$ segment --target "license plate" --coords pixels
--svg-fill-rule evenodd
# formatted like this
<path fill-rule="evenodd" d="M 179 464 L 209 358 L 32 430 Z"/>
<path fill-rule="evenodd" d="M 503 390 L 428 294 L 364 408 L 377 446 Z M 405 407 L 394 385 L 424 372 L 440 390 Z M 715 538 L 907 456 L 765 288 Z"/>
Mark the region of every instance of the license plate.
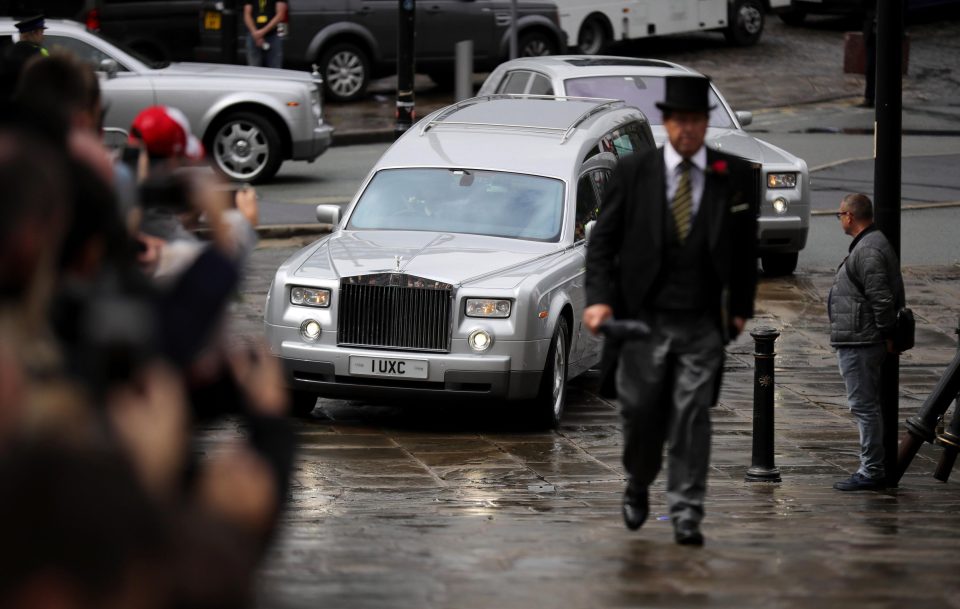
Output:
<path fill-rule="evenodd" d="M 205 12 L 204 19 L 204 28 L 207 30 L 221 30 L 221 14 L 218 12 L 207 11 L 209 12 Z"/>
<path fill-rule="evenodd" d="M 370 376 L 399 378 L 422 379 L 428 378 L 428 362 L 424 360 L 389 358 L 353 356 L 349 357 L 349 374 L 359 376 Z"/>

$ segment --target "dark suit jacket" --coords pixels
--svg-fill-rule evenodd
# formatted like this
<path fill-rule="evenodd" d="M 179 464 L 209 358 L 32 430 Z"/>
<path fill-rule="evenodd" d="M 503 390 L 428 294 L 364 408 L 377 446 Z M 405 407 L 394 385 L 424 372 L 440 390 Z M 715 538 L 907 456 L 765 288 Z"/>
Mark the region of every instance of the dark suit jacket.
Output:
<path fill-rule="evenodd" d="M 664 247 L 663 238 L 664 214 L 668 212 L 663 151 L 660 149 L 623 158 L 608 182 L 597 222 L 588 240 L 586 281 L 587 304 L 609 304 L 618 318 L 634 318 L 638 317 L 660 271 Z M 710 307 L 725 339 L 733 338 L 729 322 L 730 317 L 752 318 L 757 278 L 757 186 L 750 162 L 708 148 L 706 179 L 697 221 L 708 221 L 709 248 L 714 270 L 722 288 L 721 298 Z M 603 359 L 608 360 L 610 355 L 606 351 Z"/>

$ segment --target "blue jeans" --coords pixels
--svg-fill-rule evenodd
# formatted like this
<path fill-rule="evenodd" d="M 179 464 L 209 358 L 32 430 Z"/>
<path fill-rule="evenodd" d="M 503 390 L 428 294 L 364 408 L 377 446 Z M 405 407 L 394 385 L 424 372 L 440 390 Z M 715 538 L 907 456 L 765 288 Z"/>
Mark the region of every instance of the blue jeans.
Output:
<path fill-rule="evenodd" d="M 886 344 L 881 344 L 853 347 L 837 347 L 840 372 L 845 382 L 849 409 L 858 422 L 861 450 L 859 473 L 870 478 L 881 478 L 885 476 L 884 464 L 883 425 L 880 400 L 881 382 L 881 367 L 886 355 Z"/>
<path fill-rule="evenodd" d="M 269 49 L 265 50 L 255 45 L 252 36 L 248 34 L 246 47 L 248 65 L 252 66 L 276 68 L 282 68 L 283 58 L 283 45 L 284 39 L 279 37 L 275 31 L 268 34 L 265 38 L 265 43 L 269 45 Z"/>

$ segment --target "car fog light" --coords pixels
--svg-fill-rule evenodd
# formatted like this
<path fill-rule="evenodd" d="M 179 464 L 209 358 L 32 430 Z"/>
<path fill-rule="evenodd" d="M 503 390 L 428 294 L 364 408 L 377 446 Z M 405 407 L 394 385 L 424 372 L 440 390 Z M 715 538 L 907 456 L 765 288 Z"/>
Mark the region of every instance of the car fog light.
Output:
<path fill-rule="evenodd" d="M 788 210 L 788 203 L 786 199 L 782 197 L 777 197 L 773 202 L 773 206 L 776 212 L 781 215 L 785 214 Z"/>
<path fill-rule="evenodd" d="M 488 350 L 491 347 L 493 340 L 492 336 L 487 331 L 480 329 L 473 331 L 468 338 L 468 343 L 471 348 L 476 351 L 481 352 Z"/>
<path fill-rule="evenodd" d="M 321 326 L 318 321 L 311 319 L 307 319 L 300 325 L 300 332 L 304 339 L 310 342 L 315 342 L 319 337 L 321 333 Z"/>

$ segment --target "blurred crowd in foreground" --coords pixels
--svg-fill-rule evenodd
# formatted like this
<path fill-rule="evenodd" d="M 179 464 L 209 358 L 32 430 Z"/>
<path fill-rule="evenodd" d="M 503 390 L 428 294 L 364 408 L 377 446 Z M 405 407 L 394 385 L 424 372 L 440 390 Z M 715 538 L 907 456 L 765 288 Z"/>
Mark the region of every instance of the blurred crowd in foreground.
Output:
<path fill-rule="evenodd" d="M 157 106 L 143 110 L 131 126 L 125 153 L 112 152 L 103 145 L 101 95 L 94 70 L 73 57 L 15 45 L 5 51 L 0 74 L 0 486 L 0 608 L 241 608 L 252 604 L 252 577 L 274 532 L 286 497 L 295 441 L 286 417 L 287 397 L 277 363 L 262 347 L 226 340 L 225 315 L 241 284 L 245 258 L 256 244 L 257 202 L 253 189 L 226 184 L 202 163 L 203 151 L 179 111 Z M 244 440 L 211 452 L 201 431 L 213 418 L 231 416 L 245 431 Z"/>

